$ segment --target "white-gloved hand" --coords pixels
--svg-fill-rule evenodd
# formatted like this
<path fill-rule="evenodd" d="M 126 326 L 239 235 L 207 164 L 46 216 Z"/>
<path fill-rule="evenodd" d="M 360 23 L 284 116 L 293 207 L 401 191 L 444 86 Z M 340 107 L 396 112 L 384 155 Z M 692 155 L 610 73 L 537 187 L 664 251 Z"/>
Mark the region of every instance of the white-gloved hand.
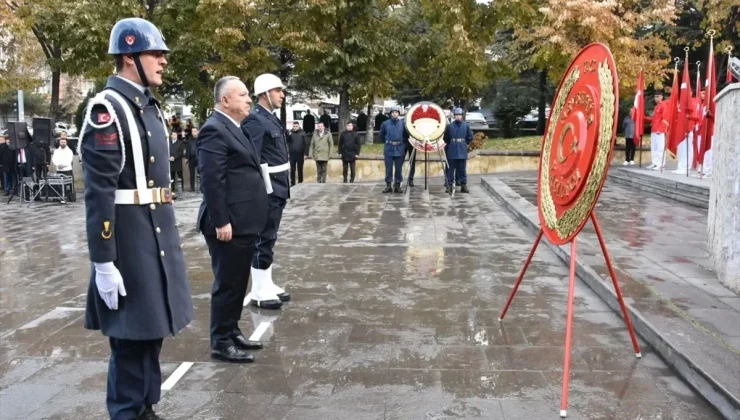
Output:
<path fill-rule="evenodd" d="M 100 296 L 110 310 L 118 310 L 118 295 L 126 296 L 126 291 L 124 286 L 122 277 L 119 271 L 111 261 L 106 263 L 94 263 L 96 274 L 95 281 Z"/>

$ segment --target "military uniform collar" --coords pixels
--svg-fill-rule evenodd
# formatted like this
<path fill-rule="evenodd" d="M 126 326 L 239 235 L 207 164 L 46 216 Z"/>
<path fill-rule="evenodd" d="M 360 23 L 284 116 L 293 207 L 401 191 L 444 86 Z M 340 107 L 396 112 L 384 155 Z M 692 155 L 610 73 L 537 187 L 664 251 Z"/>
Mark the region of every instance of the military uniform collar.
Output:
<path fill-rule="evenodd" d="M 275 116 L 274 115 L 274 114 L 265 108 L 265 107 L 258 103 L 258 104 L 255 105 L 255 112 L 263 115 L 267 117 L 268 117 L 271 115 Z"/>
<path fill-rule="evenodd" d="M 131 81 L 125 79 L 119 76 L 112 76 L 108 78 L 106 87 L 114 89 L 125 97 L 131 102 L 139 108 L 142 108 L 147 105 L 150 100 L 158 103 L 157 99 L 152 95 L 150 90 Z"/>

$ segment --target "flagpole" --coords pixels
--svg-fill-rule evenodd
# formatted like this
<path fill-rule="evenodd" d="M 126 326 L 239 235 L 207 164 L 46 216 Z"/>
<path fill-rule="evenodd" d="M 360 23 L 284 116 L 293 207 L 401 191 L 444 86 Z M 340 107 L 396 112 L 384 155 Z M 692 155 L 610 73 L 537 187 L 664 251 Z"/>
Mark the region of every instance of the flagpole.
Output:
<path fill-rule="evenodd" d="M 688 178 L 690 173 L 689 154 L 689 146 L 690 148 L 689 135 L 688 130 L 686 130 L 686 141 L 685 143 L 686 153 L 687 172 L 686 174 Z M 685 62 L 688 63 L 689 46 L 684 46 L 685 56 Z M 688 128 L 689 122 L 689 109 L 685 110 L 686 126 L 684 127 Z M 689 76 L 689 86 L 686 87 L 690 90 L 690 73 Z M 686 64 L 686 68 L 688 71 L 688 64 Z M 687 107 L 688 109 L 688 101 L 687 103 Z M 692 136 L 693 139 L 693 133 Z"/>
<path fill-rule="evenodd" d="M 709 90 L 711 90 L 710 72 L 716 72 L 712 65 L 714 56 L 713 45 L 713 38 L 716 33 L 717 32 L 713 29 L 706 31 L 710 38 L 710 55 L 707 74 L 707 81 L 709 82 L 705 94 L 705 98 L 707 98 L 707 102 L 714 99 L 708 99 L 710 96 Z M 703 150 L 706 144 L 707 140 L 702 135 L 702 147 L 700 151 L 702 155 L 702 160 L 700 168 L 699 176 L 702 181 L 704 173 L 703 171 L 704 165 L 705 150 Z M 709 137 L 709 132 L 707 129 L 706 133 L 706 137 Z M 705 112 L 709 112 L 709 107 L 707 104 L 707 109 Z M 708 120 L 706 125 L 708 126 Z M 703 126 L 701 130 L 704 130 Z"/>
<path fill-rule="evenodd" d="M 701 119 L 697 120 L 699 121 L 695 121 L 693 137 L 694 143 L 696 146 L 693 151 L 694 151 L 694 158 L 691 163 L 692 167 L 694 162 L 698 159 L 699 143 L 698 145 L 699 138 L 698 134 L 699 132 L 698 127 L 700 127 Z M 701 88 L 701 81 L 700 74 L 701 62 L 699 59 L 696 63 L 697 67 L 697 81 L 696 85 L 697 93 L 697 98 L 701 97 L 700 93 L 702 89 Z M 701 111 L 701 103 L 698 111 Z"/>
<path fill-rule="evenodd" d="M 671 121 L 668 123 L 670 124 L 666 132 L 664 142 L 664 148 L 660 164 L 660 172 L 663 173 L 664 169 L 666 156 L 667 144 L 670 138 L 671 130 L 675 128 L 670 126 L 674 122 L 671 114 Z M 674 81 L 677 77 L 677 73 L 678 63 L 680 61 L 680 57 L 674 57 Z M 675 93 L 676 92 L 671 92 L 671 98 Z M 676 111 L 675 109 L 670 112 L 675 113 Z"/>

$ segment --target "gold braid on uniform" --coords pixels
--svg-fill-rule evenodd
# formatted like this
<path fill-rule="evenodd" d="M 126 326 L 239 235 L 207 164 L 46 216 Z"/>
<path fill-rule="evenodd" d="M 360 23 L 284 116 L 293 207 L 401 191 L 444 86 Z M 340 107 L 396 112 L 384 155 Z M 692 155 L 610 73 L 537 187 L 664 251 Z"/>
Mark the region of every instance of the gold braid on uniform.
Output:
<path fill-rule="evenodd" d="M 550 192 L 549 175 L 549 168 L 542 169 L 540 180 L 540 200 L 545 221 L 548 228 L 556 231 L 560 238 L 566 238 L 572 234 L 590 213 L 606 171 L 612 141 L 614 118 L 614 104 L 615 96 L 612 73 L 605 58 L 604 63 L 599 63 L 598 74 L 601 92 L 600 101 L 600 128 L 597 141 L 597 153 L 594 164 L 589 173 L 584 192 L 574 206 L 563 214 L 559 220 L 556 216 L 554 203 Z M 581 74 L 577 66 L 566 80 L 563 89 L 557 99 L 551 121 L 557 121 L 561 111 L 570 91 Z M 543 150 L 543 162 L 549 163 L 552 143 L 556 124 L 552 124 L 548 131 Z"/>

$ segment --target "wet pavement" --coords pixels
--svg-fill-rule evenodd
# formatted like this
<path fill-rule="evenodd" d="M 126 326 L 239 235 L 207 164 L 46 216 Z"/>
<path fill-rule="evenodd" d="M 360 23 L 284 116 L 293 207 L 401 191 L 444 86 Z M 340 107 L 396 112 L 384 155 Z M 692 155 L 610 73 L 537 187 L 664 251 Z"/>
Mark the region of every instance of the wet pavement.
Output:
<path fill-rule="evenodd" d="M 656 298 L 661 298 L 673 305 L 734 350 L 738 357 L 731 363 L 740 368 L 740 296 L 720 283 L 714 270 L 707 242 L 707 210 L 663 198 L 647 192 L 607 182 L 595 209 L 610 251 L 614 257 L 618 277 L 621 283 L 625 284 L 627 300 L 638 308 L 656 305 Z M 516 192 L 536 207 L 536 176 L 499 177 Z M 586 223 L 582 236 L 595 242 L 595 232 L 591 223 Z M 588 260 L 602 272 L 607 272 L 602 258 Z M 706 182 L 695 179 L 695 183 Z M 678 175 L 663 175 L 669 177 Z"/>
<path fill-rule="evenodd" d="M 193 228 L 200 197 L 187 194 L 175 204 L 194 297 L 195 321 L 176 338 L 166 339 L 162 354 L 163 378 L 170 378 L 157 411 L 168 419 L 435 419 L 559 419 L 568 269 L 548 250 L 540 248 L 503 324 L 497 317 L 532 243 L 532 238 L 474 182 L 469 195 L 446 196 L 436 179 L 429 195 L 417 186 L 408 196 L 381 194 L 382 184 L 307 184 L 295 189 L 281 225 L 274 276 L 295 298 L 280 311 L 244 310 L 242 330 L 246 333 L 260 332 L 266 348 L 255 353 L 258 362 L 248 365 L 230 365 L 210 360 L 208 341 L 209 302 L 212 277 L 206 244 Z M 107 340 L 97 332 L 83 330 L 82 317 L 89 272 L 82 204 L 23 207 L 1 204 L 0 212 L 0 419 L 105 419 L 105 380 L 108 353 Z M 643 359 L 635 359 L 623 322 L 581 282 L 577 283 L 569 419 L 716 419 L 720 416 L 643 344 Z M 186 370 L 178 380 L 174 372 Z"/>

